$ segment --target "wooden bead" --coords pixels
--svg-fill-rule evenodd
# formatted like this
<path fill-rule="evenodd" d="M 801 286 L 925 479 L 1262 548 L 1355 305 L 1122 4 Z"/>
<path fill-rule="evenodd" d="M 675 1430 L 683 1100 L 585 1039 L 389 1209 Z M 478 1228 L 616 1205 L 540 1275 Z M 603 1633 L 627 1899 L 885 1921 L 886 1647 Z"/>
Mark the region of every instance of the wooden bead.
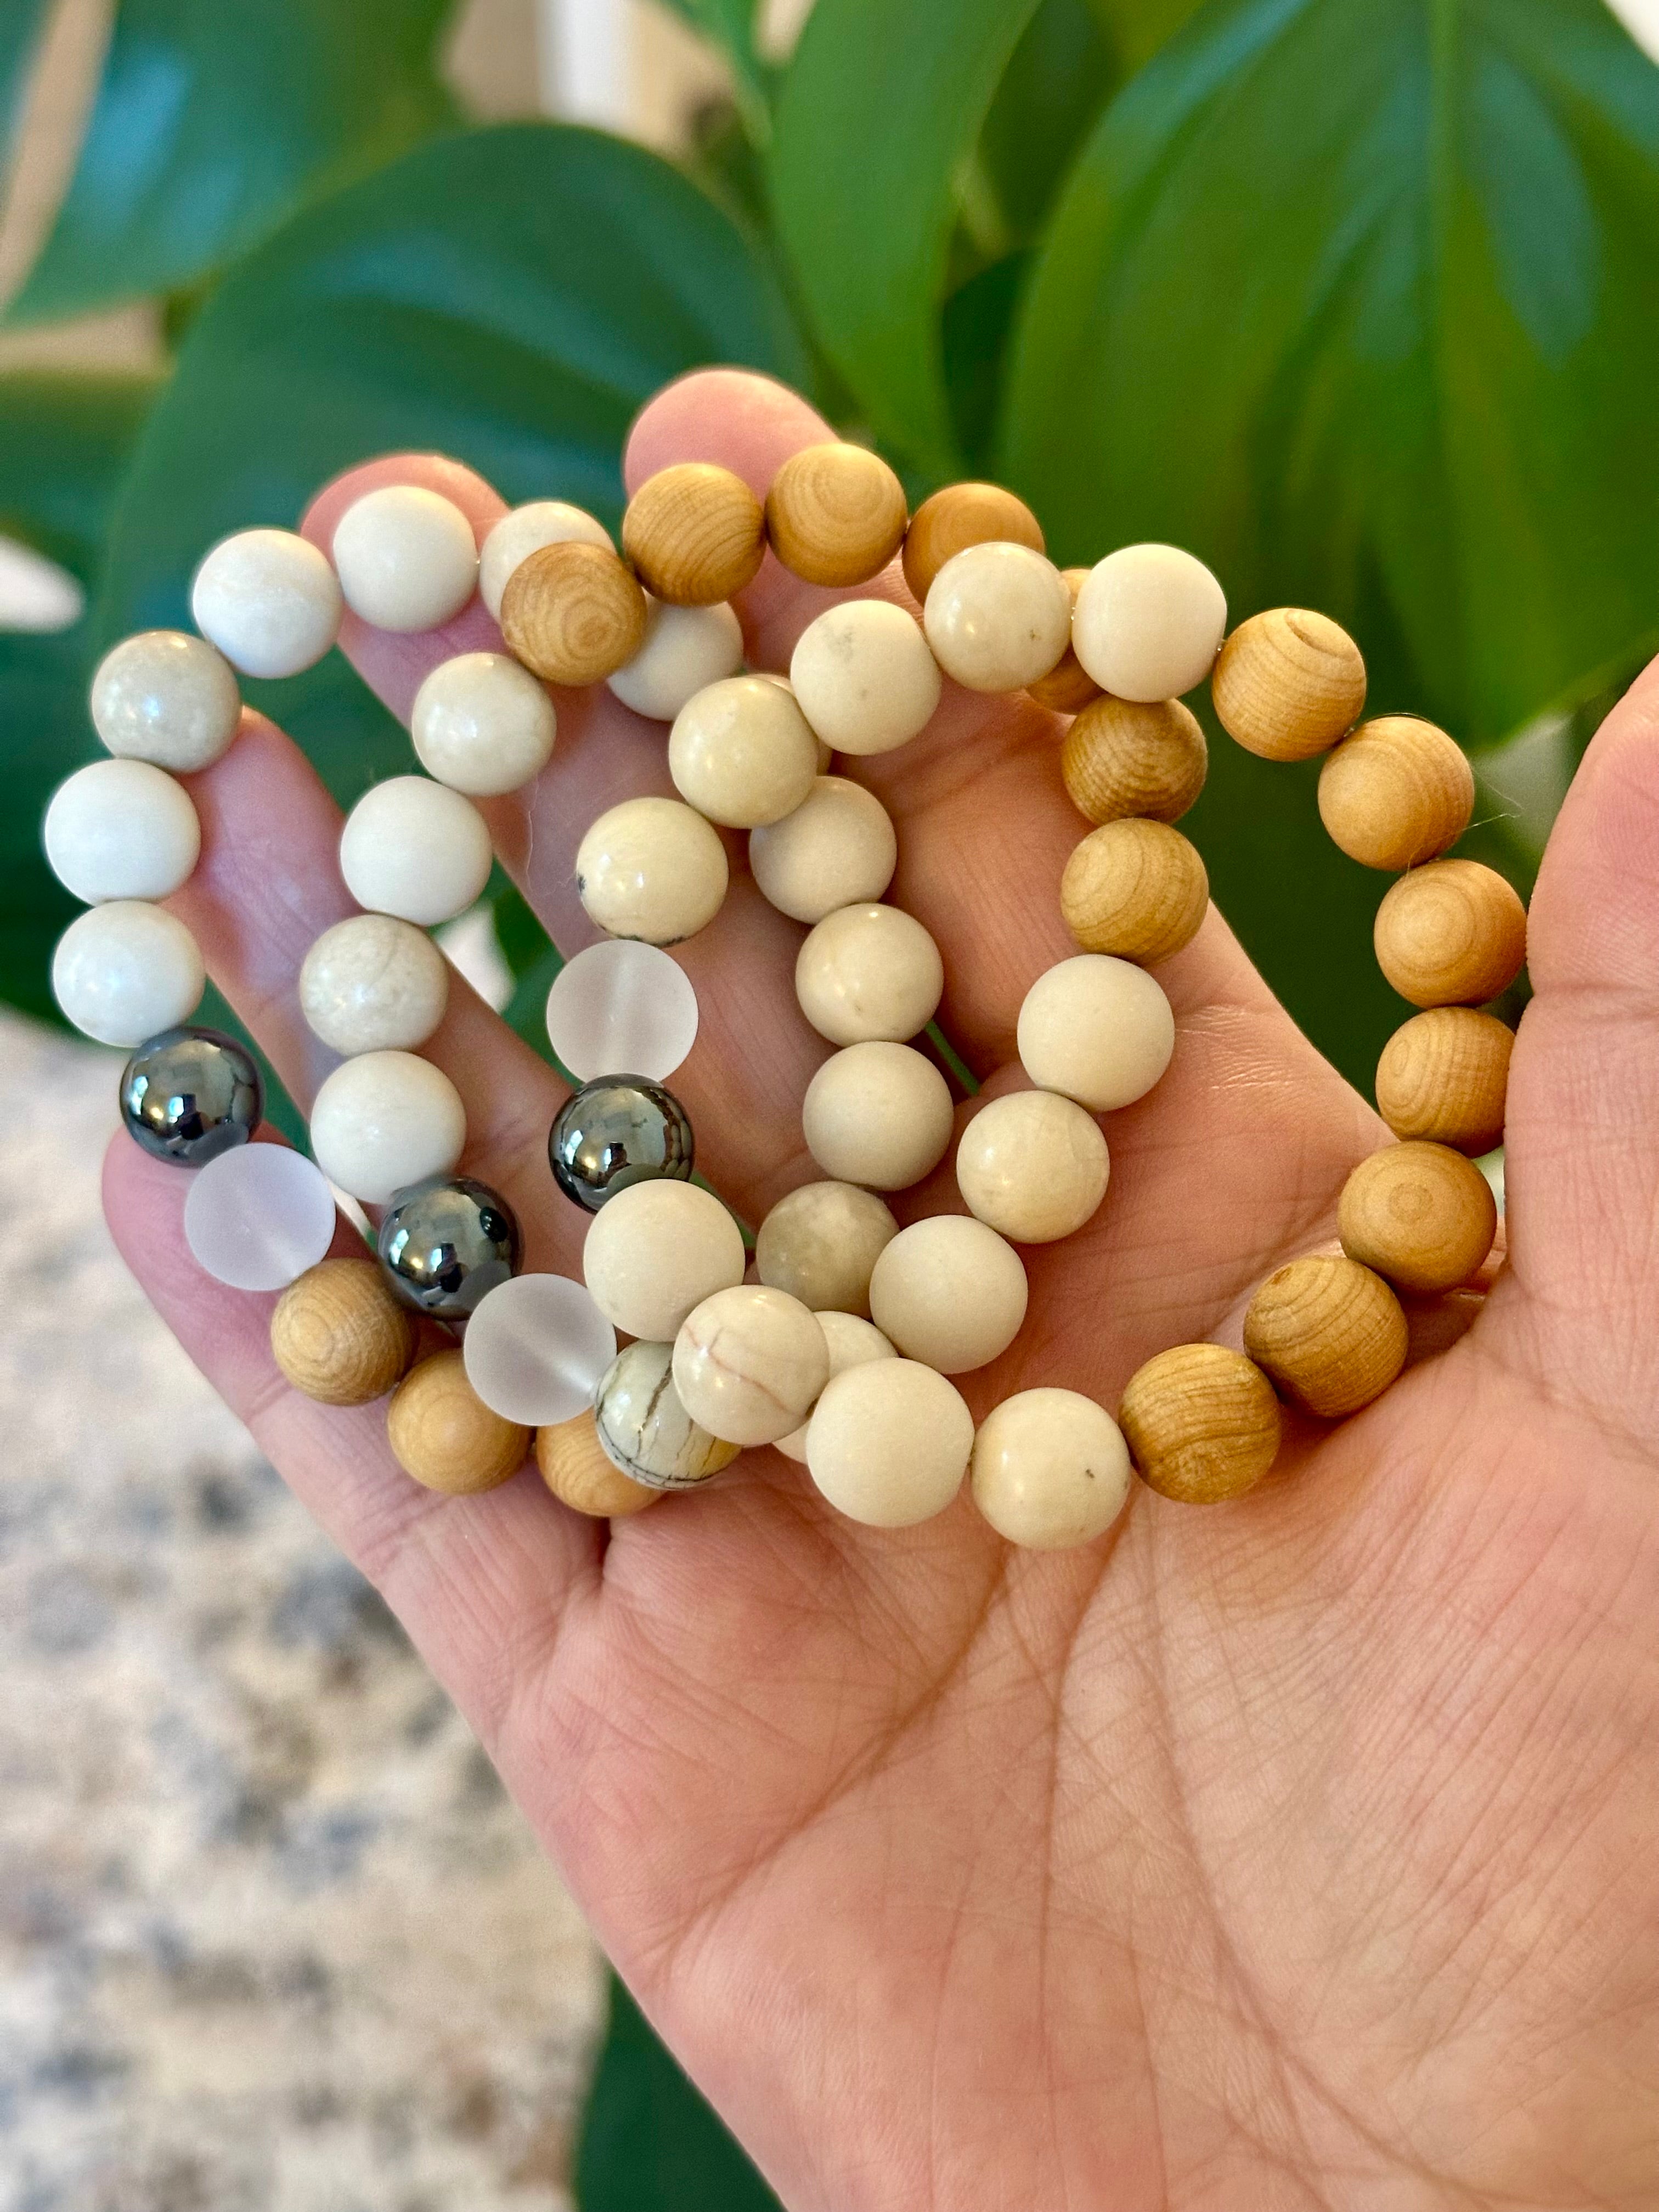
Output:
<path fill-rule="evenodd" d="M 885 461 L 866 447 L 843 441 L 832 441 L 803 449 L 786 460 L 774 478 L 765 505 L 767 531 L 773 550 L 787 569 L 811 583 L 839 587 L 858 585 L 877 575 L 894 556 L 904 538 L 908 505 L 901 481 Z"/>
<path fill-rule="evenodd" d="M 1507 1080 L 1515 1035 L 1504 1023 L 1486 1013 L 1463 1007 L 1443 1007 L 1420 1013 L 1404 1024 L 1385 1046 L 1378 1065 L 1376 1086 L 1378 1111 L 1397 1138 L 1435 1141 L 1476 1157 L 1492 1150 L 1503 1139 Z"/>
<path fill-rule="evenodd" d="M 765 516 L 760 502 L 741 477 L 714 464 L 690 462 L 668 466 L 648 479 L 631 498 L 621 525 L 623 550 L 647 589 L 659 599 L 682 605 L 708 605 L 726 599 L 754 579 L 765 551 Z"/>
<path fill-rule="evenodd" d="M 1328 832 L 1341 850 L 1366 866 L 1395 872 L 1418 866 L 1445 852 L 1467 830 L 1473 811 L 1475 785 L 1469 761 L 1452 738 L 1431 723 L 1409 716 L 1388 716 L 1363 724 L 1329 753 L 1320 773 L 1318 809 Z"/>
<path fill-rule="evenodd" d="M 1199 928 L 1209 903 L 1206 866 L 1195 847 L 1181 832 L 1158 821 L 1125 817 L 1095 829 L 1073 851 L 1063 873 L 1060 894 L 1063 917 L 1077 944 L 1085 951 L 1111 954 L 1147 964 L 1163 960 L 1188 945 Z"/>
<path fill-rule="evenodd" d="M 551 1494 L 575 1511 L 596 1518 L 621 1518 L 635 1515 L 653 1504 L 665 1493 L 636 1482 L 614 1466 L 599 1443 L 592 1412 L 586 1412 L 566 1422 L 539 1427 L 534 1436 L 534 1454 L 538 1471 Z"/>
<path fill-rule="evenodd" d="M 1128 702 L 1104 695 L 1079 711 L 1067 732 L 1061 748 L 1061 772 L 1067 793 L 1081 814 L 1098 824 L 1132 816 L 1172 823 L 1188 811 L 1200 793 L 1207 774 L 1207 747 L 1201 725 L 1180 700 L 1148 703 Z"/>
<path fill-rule="evenodd" d="M 1404 1365 L 1408 1346 L 1406 1317 L 1397 1298 L 1381 1276 L 1346 1257 L 1310 1255 L 1279 1268 L 1259 1287 L 1246 1313 L 1243 1334 L 1246 1351 L 1277 1384 L 1316 1417 L 1338 1419 L 1369 1404 L 1388 1388 Z"/>
<path fill-rule="evenodd" d="M 1123 1396 L 1118 1419 L 1137 1469 L 1149 1487 L 1176 1501 L 1202 1504 L 1243 1496 L 1269 1471 L 1279 1452 L 1282 1426 L 1280 1407 L 1266 1375 L 1246 1356 L 1212 1343 L 1178 1346 L 1148 1360 L 1131 1378 Z"/>
<path fill-rule="evenodd" d="M 531 1442 L 531 1431 L 497 1416 L 476 1395 L 465 1375 L 462 1352 L 458 1348 L 432 1355 L 414 1366 L 398 1387 L 387 1410 L 387 1440 L 403 1470 L 424 1486 L 454 1497 L 486 1492 L 509 1480 L 524 1462 Z"/>
<path fill-rule="evenodd" d="M 1468 1282 L 1487 1257 L 1496 1233 L 1496 1203 L 1486 1178 L 1467 1157 L 1442 1145 L 1412 1141 L 1384 1148 L 1359 1164 L 1348 1177 L 1340 1201 L 1339 1233 L 1347 1256 L 1384 1276 L 1399 1289 L 1421 1295 L 1436 1295 Z"/>
<path fill-rule="evenodd" d="M 640 649 L 647 629 L 647 603 L 639 585 L 614 552 L 583 541 L 568 540 L 542 547 L 522 561 L 508 578 L 501 599 L 501 629 L 512 654 L 544 681 L 571 686 L 591 685 L 616 672 Z"/>
<path fill-rule="evenodd" d="M 1037 704 L 1052 712 L 1074 715 L 1092 701 L 1103 696 L 1101 687 L 1078 660 L 1074 647 L 1069 645 L 1059 661 L 1048 673 L 1026 687 L 1028 696 Z M 1087 568 L 1074 568 L 1060 571 L 1075 611 L 1079 591 L 1091 572 Z"/>
<path fill-rule="evenodd" d="M 1222 647 L 1212 677 L 1212 703 L 1224 728 L 1246 750 L 1269 760 L 1295 762 L 1328 750 L 1352 728 L 1363 708 L 1367 682 L 1364 659 L 1353 641 L 1334 623 L 1316 611 L 1281 608 L 1259 614 L 1240 625 Z"/>
<path fill-rule="evenodd" d="M 390 1391 L 404 1375 L 415 1354 L 417 1335 L 416 1317 L 392 1293 L 375 1262 L 339 1256 L 325 1259 L 296 1279 L 282 1295 L 270 1317 L 271 1352 L 284 1378 L 304 1395 L 320 1403 L 345 1407 L 366 1404 Z"/>
<path fill-rule="evenodd" d="M 972 545 L 994 542 L 1012 542 L 1043 554 L 1047 549 L 1042 528 L 1029 507 L 1013 494 L 996 485 L 971 481 L 945 487 L 925 501 L 911 519 L 903 544 L 902 567 L 907 583 L 918 603 L 925 605 L 931 585 L 945 562 Z"/>
<path fill-rule="evenodd" d="M 1526 958 L 1526 913 L 1518 895 L 1504 878 L 1478 861 L 1437 860 L 1402 878 L 1386 895 L 1375 918 L 1374 941 L 1377 961 L 1392 988 L 1419 1007 L 1480 1004 L 1495 998 L 1515 981 Z"/>

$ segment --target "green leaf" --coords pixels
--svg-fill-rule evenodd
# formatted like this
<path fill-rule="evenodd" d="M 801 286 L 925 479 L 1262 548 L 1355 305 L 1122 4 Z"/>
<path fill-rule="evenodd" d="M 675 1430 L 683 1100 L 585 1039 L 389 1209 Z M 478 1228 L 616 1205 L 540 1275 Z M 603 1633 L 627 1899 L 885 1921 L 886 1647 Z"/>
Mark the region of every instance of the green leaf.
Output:
<path fill-rule="evenodd" d="M 88 583 L 96 567 L 123 469 L 163 380 L 146 376 L 17 373 L 0 378 L 0 532 L 29 544 Z"/>
<path fill-rule="evenodd" d="M 27 96 L 30 74 L 49 9 L 50 0 L 0 0 L 0 161 L 6 156 Z"/>
<path fill-rule="evenodd" d="M 770 137 L 770 106 L 776 73 L 761 52 L 757 38 L 757 0 L 665 0 L 665 5 L 723 52 L 731 66 L 739 110 L 752 143 L 763 146 Z"/>
<path fill-rule="evenodd" d="M 1103 32 L 1097 9 L 1087 0 L 1042 0 L 1009 59 L 980 135 L 979 160 L 987 180 L 996 195 L 1005 230 L 1004 250 L 1029 242 L 1036 236 L 1060 179 L 1121 75 L 1115 41 Z"/>
<path fill-rule="evenodd" d="M 1176 35 L 1198 11 L 1206 0 L 1088 0 L 1088 3 L 1114 50 L 1121 73 L 1126 76 L 1139 69 Z"/>

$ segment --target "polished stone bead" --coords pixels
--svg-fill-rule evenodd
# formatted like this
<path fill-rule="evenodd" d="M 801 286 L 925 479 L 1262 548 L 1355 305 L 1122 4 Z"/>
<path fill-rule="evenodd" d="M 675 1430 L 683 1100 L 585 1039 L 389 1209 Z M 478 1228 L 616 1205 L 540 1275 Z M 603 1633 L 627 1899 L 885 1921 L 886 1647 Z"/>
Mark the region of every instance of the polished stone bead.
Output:
<path fill-rule="evenodd" d="M 263 1084 L 257 1065 L 246 1049 L 230 1036 L 205 1027 L 177 1026 L 143 1042 L 127 1062 L 120 1083 L 119 1108 L 128 1132 L 149 1153 L 182 1166 L 197 1168 L 249 1139 L 263 1117 Z"/>
<path fill-rule="evenodd" d="M 464 1320 L 489 1292 L 519 1273 L 522 1249 L 520 1227 L 513 1211 L 500 1195 L 483 1183 L 465 1176 L 434 1177 L 395 1193 L 378 1231 L 380 1262 L 395 1293 L 407 1304 L 437 1319 Z"/>
<path fill-rule="evenodd" d="M 663 1086 L 635 1074 L 618 1074 L 597 1079 L 573 1095 L 555 1120 L 549 1139 L 550 1161 L 560 1188 L 577 1204 L 593 1212 L 620 1189 L 647 1179 L 689 1180 L 694 1164 L 694 1138 L 690 1122 L 679 1102 Z"/>

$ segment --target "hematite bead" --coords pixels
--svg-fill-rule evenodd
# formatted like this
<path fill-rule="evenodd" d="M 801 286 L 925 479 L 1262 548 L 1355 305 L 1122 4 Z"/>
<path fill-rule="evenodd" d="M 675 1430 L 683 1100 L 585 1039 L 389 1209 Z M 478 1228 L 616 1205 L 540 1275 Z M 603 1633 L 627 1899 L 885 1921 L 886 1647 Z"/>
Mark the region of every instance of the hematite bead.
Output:
<path fill-rule="evenodd" d="M 556 1118 L 549 1139 L 549 1155 L 555 1177 L 566 1195 L 586 1210 L 595 1212 L 616 1192 L 634 1183 L 652 1179 L 688 1180 L 691 1176 L 695 1150 L 692 1127 L 680 1103 L 662 1085 L 636 1074 L 616 1074 L 595 1079 L 574 1094 Z"/>
<path fill-rule="evenodd" d="M 381 1266 L 394 1292 L 407 1304 L 437 1319 L 463 1320 L 489 1291 L 517 1273 L 521 1261 L 521 1237 L 517 1219 L 503 1198 L 482 1182 L 459 1176 L 432 1178 L 395 1193 L 378 1230 L 377 1248 Z"/>
<path fill-rule="evenodd" d="M 125 1125 L 136 1141 L 153 1156 L 195 1169 L 249 1140 L 263 1115 L 263 1083 L 251 1054 L 232 1037 L 205 1027 L 180 1026 L 161 1032 L 140 1046 L 126 1064 L 120 1084 L 119 1105 Z"/>

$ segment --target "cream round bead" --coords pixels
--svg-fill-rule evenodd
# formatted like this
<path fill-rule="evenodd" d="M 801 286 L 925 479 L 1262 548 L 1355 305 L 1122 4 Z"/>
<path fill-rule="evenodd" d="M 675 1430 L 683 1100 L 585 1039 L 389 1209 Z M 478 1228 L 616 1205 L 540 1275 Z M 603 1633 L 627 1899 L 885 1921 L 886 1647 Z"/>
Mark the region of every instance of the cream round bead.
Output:
<path fill-rule="evenodd" d="M 955 1158 L 958 1189 L 975 1217 L 1016 1243 L 1048 1243 L 1074 1234 L 1091 1218 L 1104 1198 L 1110 1170 L 1107 1142 L 1095 1118 L 1073 1099 L 1047 1090 L 1012 1091 L 982 1106 L 964 1129 Z"/>
<path fill-rule="evenodd" d="M 780 822 L 754 829 L 748 840 L 750 870 L 763 896 L 775 908 L 799 921 L 815 925 L 839 908 L 880 898 L 890 881 L 896 865 L 897 844 L 894 825 L 881 802 L 862 787 L 843 778 L 820 775 L 799 806 Z"/>
<path fill-rule="evenodd" d="M 1103 1408 L 1085 1395 L 1063 1389 L 1039 1388 L 1017 1394 L 995 1407 L 978 1430 L 972 1456 L 971 1493 L 984 1518 L 1010 1543 L 1036 1550 L 1065 1549 L 1095 1540 L 1118 1520 L 1131 1486 L 1131 1461 L 1121 1431 Z"/>
<path fill-rule="evenodd" d="M 990 1364 L 1012 1345 L 1024 1322 L 1029 1294 L 1025 1270 L 1018 1255 L 1002 1237 L 978 1219 L 959 1214 L 927 1217 L 901 1230 L 878 1257 L 870 1284 L 871 1318 L 902 1354 L 949 1375 L 969 1371 Z"/>
<path fill-rule="evenodd" d="M 52 974 L 53 996 L 71 1024 L 101 1043 L 131 1048 L 160 1032 L 187 1021 L 200 1002 L 207 978 L 201 952 L 186 926 L 165 909 L 148 902 L 120 900 L 94 907 L 71 923 L 55 947 Z"/>
<path fill-rule="evenodd" d="M 849 1313 L 832 1310 L 818 1311 L 817 1316 L 828 1348 L 830 1379 L 850 1368 L 877 1359 L 892 1359 L 897 1356 L 892 1345 L 871 1322 Z M 807 1423 L 804 1421 L 799 1428 L 775 1441 L 775 1449 L 795 1462 L 805 1463 Z"/>
<path fill-rule="evenodd" d="M 771 1443 L 801 1425 L 829 1377 L 830 1362 L 826 1337 L 813 1312 L 787 1294 L 763 1285 L 741 1285 L 714 1293 L 692 1310 L 676 1337 L 672 1369 L 675 1388 L 691 1418 L 711 1434 L 746 1449 Z"/>
<path fill-rule="evenodd" d="M 454 918 L 480 898 L 491 870 L 492 850 L 489 830 L 471 801 L 446 786 L 417 775 L 392 778 L 370 788 L 351 810 L 343 828 L 339 852 L 341 872 L 348 890 L 361 907 L 430 927 Z"/>
<path fill-rule="evenodd" d="M 1057 963 L 1037 979 L 1025 996 L 1018 1020 L 1017 1042 L 1020 1060 L 1034 1085 L 1069 1097 L 1093 1112 L 1113 1111 L 1130 1104 L 1148 1093 L 1164 1073 L 1173 1053 L 1176 1027 L 1169 1000 L 1156 981 L 1144 969 L 1111 955 L 1081 954 Z"/>
<path fill-rule="evenodd" d="M 891 750 L 921 732 L 938 707 L 942 689 L 939 668 L 919 624 L 907 611 L 884 600 L 865 599 L 842 603 L 819 614 L 804 630 L 791 657 L 790 680 L 803 712 L 820 738 L 835 750 L 851 756 L 869 756 Z"/>
<path fill-rule="evenodd" d="M 255 678 L 280 678 L 300 672 L 319 661 L 336 642 L 343 605 L 339 582 L 325 553 L 294 532 L 259 527 L 221 540 L 206 556 L 192 580 L 191 616 L 201 633 L 235 669 Z"/>
<path fill-rule="evenodd" d="M 76 896 L 92 905 L 112 900 L 160 900 L 185 884 L 195 868 L 200 848 L 200 824 L 191 799 L 180 784 L 163 770 L 141 760 L 110 758 L 88 763 L 58 787 L 46 810 L 42 832 L 46 858 L 55 875 Z"/>
<path fill-rule="evenodd" d="M 199 772 L 223 756 L 237 733 L 242 704 L 234 673 L 222 654 L 204 639 L 177 631 L 156 630 L 137 634 L 112 647 L 98 665 L 90 690 L 90 713 L 98 736 L 112 756 L 143 761 L 178 775 Z"/>
<path fill-rule="evenodd" d="M 872 1192 L 842 1182 L 817 1182 L 797 1188 L 775 1204 L 760 1225 L 755 1255 L 760 1282 L 787 1291 L 813 1310 L 837 1310 L 855 1316 L 867 1316 L 870 1278 L 879 1253 L 897 1232 L 897 1221 L 886 1204 Z"/>
<path fill-rule="evenodd" d="M 972 546 L 953 556 L 939 570 L 927 592 L 923 618 L 927 641 L 944 672 L 966 688 L 986 694 L 1017 690 L 1041 679 L 1056 665 L 1070 643 L 1073 616 L 1071 592 L 1060 571 L 1042 554 L 1012 542 L 994 542 Z"/>
<path fill-rule="evenodd" d="M 744 646 L 740 621 L 728 603 L 683 607 L 647 597 L 645 640 L 635 655 L 606 680 L 613 695 L 631 710 L 653 719 L 672 721 L 699 691 L 739 672 L 743 665 Z"/>
<path fill-rule="evenodd" d="M 694 935 L 714 918 L 723 902 L 728 884 L 728 863 L 718 834 L 697 811 L 680 801 L 652 795 L 623 802 L 604 813 L 592 823 L 579 845 L 575 864 L 577 890 L 589 918 L 611 935 L 666 946 Z"/>
<path fill-rule="evenodd" d="M 422 486 L 386 485 L 363 495 L 348 508 L 335 528 L 331 550 L 344 601 L 361 619 L 383 630 L 401 634 L 422 632 L 439 627 L 459 614 L 473 596 L 478 580 L 479 557 L 471 525 L 455 503 Z"/>
<path fill-rule="evenodd" d="M 910 1046 L 890 1042 L 866 1042 L 843 1048 L 822 1066 L 810 1082 L 802 1106 L 803 1130 L 810 1152 L 829 1177 L 884 1190 L 905 1188 L 921 1180 L 939 1163 L 949 1144 L 954 1115 L 949 1087 L 934 1065 Z"/>
<path fill-rule="evenodd" d="M 1224 636 L 1227 604 L 1218 580 L 1194 556 L 1174 546 L 1148 543 L 1119 549 L 1096 565 L 1080 588 L 1072 625 L 1072 640 L 1080 664 L 1104 690 L 1123 699 L 1147 703 L 1177 697 L 1208 678 Z"/>
<path fill-rule="evenodd" d="M 926 927 L 899 908 L 875 902 L 840 908 L 814 927 L 799 950 L 794 984 L 800 1008 L 814 1029 L 835 1043 L 847 1045 L 871 1039 L 902 1042 L 925 1029 L 939 1006 L 944 986 L 944 966 L 937 946 Z"/>
<path fill-rule="evenodd" d="M 706 818 L 726 826 L 749 829 L 781 820 L 803 803 L 817 776 L 817 746 L 811 728 L 791 692 L 762 677 L 736 675 L 705 687 L 687 702 L 676 718 L 670 734 L 667 756 L 670 775 L 684 799 Z"/>
<path fill-rule="evenodd" d="M 384 1204 L 400 1188 L 454 1169 L 465 1147 L 466 1127 L 464 1106 L 453 1082 L 430 1061 L 402 1050 L 376 1050 L 347 1060 L 325 1079 L 313 1101 L 309 1123 L 313 1155 L 329 1180 L 365 1204 Z"/>
<path fill-rule="evenodd" d="M 736 1222 L 720 1200 L 695 1183 L 654 1179 L 625 1187 L 609 1199 L 592 1219 L 583 1246 L 583 1277 L 602 1314 L 627 1334 L 671 1345 L 690 1312 L 707 1297 L 742 1283 L 746 1261 L 742 1236 Z"/>
<path fill-rule="evenodd" d="M 807 1426 L 806 1463 L 813 1482 L 828 1501 L 847 1517 L 867 1526 L 901 1528 L 927 1521 L 948 1507 L 960 1490 L 974 1443 L 973 1419 L 959 1392 L 938 1370 L 908 1359 L 873 1360 L 849 1368 L 826 1384 Z"/>
<path fill-rule="evenodd" d="M 427 1042 L 441 1024 L 447 1004 L 448 964 L 433 941 L 415 926 L 390 915 L 371 913 L 349 918 L 331 927 L 314 940 L 301 966 L 298 989 L 302 1014 L 313 1034 L 343 1058 L 378 1050 L 412 1050 Z"/>
<path fill-rule="evenodd" d="M 604 526 L 586 511 L 561 501 L 532 501 L 513 509 L 495 524 L 485 537 L 479 554 L 478 591 L 491 617 L 500 623 L 503 592 L 513 572 L 532 553 L 550 544 L 571 542 L 586 543 L 614 552 L 614 541 Z"/>
<path fill-rule="evenodd" d="M 410 722 L 416 754 L 430 775 L 441 783 L 470 797 L 499 796 L 520 788 L 539 775 L 552 754 L 557 729 L 554 705 L 544 686 L 518 662 L 506 654 L 477 652 L 453 657 L 433 668 L 416 692 Z"/>

